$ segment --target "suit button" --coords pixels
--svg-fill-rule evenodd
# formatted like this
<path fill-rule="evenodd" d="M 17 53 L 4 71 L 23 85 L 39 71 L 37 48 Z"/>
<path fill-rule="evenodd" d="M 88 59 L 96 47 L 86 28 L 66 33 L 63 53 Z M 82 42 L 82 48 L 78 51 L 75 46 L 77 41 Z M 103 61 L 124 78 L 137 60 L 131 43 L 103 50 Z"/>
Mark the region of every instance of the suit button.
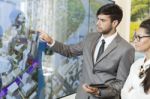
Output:
<path fill-rule="evenodd" d="M 95 74 L 95 70 L 93 68 L 93 74 Z"/>

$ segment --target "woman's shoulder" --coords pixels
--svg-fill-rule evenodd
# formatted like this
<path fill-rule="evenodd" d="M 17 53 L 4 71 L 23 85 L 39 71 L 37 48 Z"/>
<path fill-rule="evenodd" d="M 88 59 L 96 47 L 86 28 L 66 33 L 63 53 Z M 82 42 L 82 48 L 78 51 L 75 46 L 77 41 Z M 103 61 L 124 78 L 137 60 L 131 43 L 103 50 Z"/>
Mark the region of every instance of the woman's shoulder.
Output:
<path fill-rule="evenodd" d="M 139 58 L 133 63 L 143 63 L 145 59 L 145 57 L 141 57 L 143 58 Z"/>
<path fill-rule="evenodd" d="M 140 67 L 143 63 L 145 58 L 144 57 L 142 58 L 137 59 L 133 64 L 132 63 L 131 69 Z"/>

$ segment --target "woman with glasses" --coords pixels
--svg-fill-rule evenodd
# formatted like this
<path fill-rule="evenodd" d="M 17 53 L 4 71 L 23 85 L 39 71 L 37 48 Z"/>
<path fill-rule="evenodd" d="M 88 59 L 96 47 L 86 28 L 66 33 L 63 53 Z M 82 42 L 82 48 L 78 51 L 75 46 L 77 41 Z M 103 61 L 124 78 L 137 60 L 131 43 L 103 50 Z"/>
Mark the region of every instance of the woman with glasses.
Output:
<path fill-rule="evenodd" d="M 145 56 L 144 58 L 141 58 L 134 62 L 132 66 L 131 67 L 129 75 L 127 79 L 121 92 L 121 99 L 150 99 L 150 19 L 146 19 L 148 20 L 143 21 L 140 25 L 139 29 L 137 31 L 134 36 L 134 41 L 135 49 L 140 52 L 142 52 L 146 55 Z"/>

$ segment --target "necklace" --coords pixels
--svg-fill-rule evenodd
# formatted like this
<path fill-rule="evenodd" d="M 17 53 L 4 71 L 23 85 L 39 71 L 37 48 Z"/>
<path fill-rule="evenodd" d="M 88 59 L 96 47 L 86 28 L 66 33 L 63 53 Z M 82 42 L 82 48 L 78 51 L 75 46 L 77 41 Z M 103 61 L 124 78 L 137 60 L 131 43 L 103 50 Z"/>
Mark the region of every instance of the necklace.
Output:
<path fill-rule="evenodd" d="M 144 77 L 145 73 L 143 66 L 142 64 L 140 68 L 139 77 L 140 79 Z"/>
<path fill-rule="evenodd" d="M 140 79 L 144 77 L 146 73 L 146 71 L 149 67 L 150 69 L 150 64 L 147 65 L 144 66 L 144 68 L 142 64 L 140 68 L 139 77 Z"/>

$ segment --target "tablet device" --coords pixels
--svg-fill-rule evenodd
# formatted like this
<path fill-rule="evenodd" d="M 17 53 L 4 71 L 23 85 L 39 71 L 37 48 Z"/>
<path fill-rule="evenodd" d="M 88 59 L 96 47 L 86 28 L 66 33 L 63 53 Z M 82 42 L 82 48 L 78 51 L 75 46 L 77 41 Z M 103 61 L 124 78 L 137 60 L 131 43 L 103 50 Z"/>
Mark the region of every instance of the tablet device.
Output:
<path fill-rule="evenodd" d="M 99 88 L 108 88 L 108 86 L 104 84 L 91 84 L 88 86 L 92 87 Z"/>

